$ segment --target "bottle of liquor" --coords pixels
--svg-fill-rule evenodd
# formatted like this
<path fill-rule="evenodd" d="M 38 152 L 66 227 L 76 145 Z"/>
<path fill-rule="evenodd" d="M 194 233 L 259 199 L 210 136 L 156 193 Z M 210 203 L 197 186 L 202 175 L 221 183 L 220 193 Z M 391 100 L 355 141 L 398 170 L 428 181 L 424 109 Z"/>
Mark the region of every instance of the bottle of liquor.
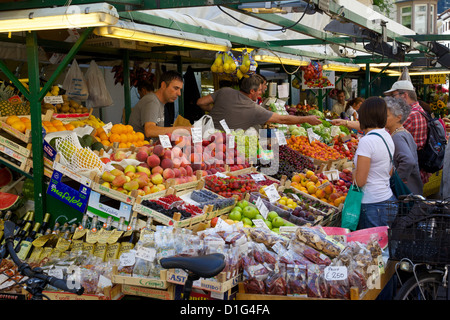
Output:
<path fill-rule="evenodd" d="M 116 229 L 112 230 L 111 238 L 108 244 L 106 253 L 105 257 L 105 261 L 109 261 L 118 259 L 121 245 L 120 239 L 121 239 L 124 232 L 126 228 L 124 223 L 125 221 L 124 217 L 120 217 L 119 219 L 118 226 Z"/>
<path fill-rule="evenodd" d="M 120 240 L 119 240 L 121 244 L 119 254 L 119 258 L 122 253 L 127 252 L 132 249 L 134 248 L 134 246 L 139 239 L 139 232 L 137 229 L 137 217 L 132 217 L 132 219 L 126 230 Z"/>
<path fill-rule="evenodd" d="M 31 222 L 27 222 L 23 228 L 18 232 L 14 238 L 14 248 L 17 253 L 18 251 L 20 242 L 26 237 L 28 233 L 31 226 Z"/>
<path fill-rule="evenodd" d="M 97 232 L 98 224 L 98 216 L 94 216 L 91 221 L 91 225 L 90 228 L 92 232 Z"/>
<path fill-rule="evenodd" d="M 30 211 L 28 211 L 22 219 L 17 219 L 15 223 L 15 226 L 14 235 L 17 235 L 24 227 L 27 222 L 28 218 L 29 214 L 30 216 Z"/>
<path fill-rule="evenodd" d="M 40 223 L 38 221 L 34 226 L 32 231 L 20 242 L 19 247 L 20 245 L 20 250 L 17 255 L 22 260 L 26 260 L 28 257 L 32 247 L 32 243 L 36 238 L 36 236 L 40 227 Z"/>
<path fill-rule="evenodd" d="M 51 217 L 50 213 L 46 213 L 44 216 L 42 224 L 39 231 L 38 232 L 38 236 L 39 234 L 43 235 L 46 231 L 49 225 L 50 217 Z"/>
<path fill-rule="evenodd" d="M 105 230 L 110 231 L 112 227 L 112 216 L 108 216 L 108 217 L 104 223 L 103 224 L 102 228 Z"/>
<path fill-rule="evenodd" d="M 10 211 L 8 211 L 4 214 L 3 219 L 2 221 L 4 225 L 4 221 L 5 222 L 10 220 L 12 216 L 12 212 Z M 4 242 L 3 235 L 4 237 L 4 230 L 3 227 L 1 231 L 0 229 L 0 238 L 1 242 L 0 243 L 3 244 Z"/>

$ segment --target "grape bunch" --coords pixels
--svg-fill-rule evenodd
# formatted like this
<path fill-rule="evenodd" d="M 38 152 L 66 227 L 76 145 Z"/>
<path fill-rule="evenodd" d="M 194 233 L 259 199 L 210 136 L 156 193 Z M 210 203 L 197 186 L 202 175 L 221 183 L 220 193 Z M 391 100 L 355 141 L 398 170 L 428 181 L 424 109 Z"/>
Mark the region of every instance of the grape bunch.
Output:
<path fill-rule="evenodd" d="M 285 145 L 279 146 L 278 156 L 274 154 L 276 160 L 278 158 L 278 171 L 273 177 L 279 180 L 284 175 L 289 178 L 292 177 L 295 172 L 303 172 L 305 169 L 314 171 L 315 169 L 313 161 L 307 157 L 303 155 L 297 151 L 292 149 Z"/>

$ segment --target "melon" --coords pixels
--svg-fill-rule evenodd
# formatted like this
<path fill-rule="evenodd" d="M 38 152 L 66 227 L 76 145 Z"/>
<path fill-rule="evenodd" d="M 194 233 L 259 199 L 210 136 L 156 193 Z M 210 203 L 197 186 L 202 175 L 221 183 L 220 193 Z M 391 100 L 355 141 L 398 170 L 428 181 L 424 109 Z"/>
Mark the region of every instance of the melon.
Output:
<path fill-rule="evenodd" d="M 3 192 L 0 192 L 0 211 L 9 210 L 14 211 L 21 207 L 24 203 L 24 199 L 21 197 L 17 195 Z"/>
<path fill-rule="evenodd" d="M 6 167 L 3 167 L 5 168 L 0 169 L 0 188 L 5 186 L 9 184 L 13 181 L 13 176 L 10 170 Z"/>

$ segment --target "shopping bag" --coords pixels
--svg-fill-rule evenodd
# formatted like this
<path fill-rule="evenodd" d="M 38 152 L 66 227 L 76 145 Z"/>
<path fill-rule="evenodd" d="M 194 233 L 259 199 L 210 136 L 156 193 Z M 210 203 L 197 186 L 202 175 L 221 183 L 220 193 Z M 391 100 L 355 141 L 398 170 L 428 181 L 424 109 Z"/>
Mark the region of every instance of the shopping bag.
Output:
<path fill-rule="evenodd" d="M 398 174 L 397 170 L 395 168 L 392 177 L 391 175 L 390 182 L 390 186 L 393 192 L 397 199 L 401 196 L 404 195 L 408 195 L 412 193 L 408 187 L 402 180 Z"/>
<path fill-rule="evenodd" d="M 341 227 L 349 229 L 353 231 L 357 228 L 359 221 L 361 209 L 361 203 L 363 195 L 363 191 L 356 184 L 352 184 L 349 189 L 345 200 L 341 215 Z"/>
<path fill-rule="evenodd" d="M 208 140 L 211 134 L 215 133 L 215 129 L 212 117 L 208 115 L 204 115 L 198 120 L 194 122 L 193 127 L 200 128 L 202 128 L 202 133 L 203 139 Z"/>
<path fill-rule="evenodd" d="M 87 85 L 85 79 L 81 70 L 76 60 L 74 59 L 67 73 L 63 83 L 63 87 L 66 91 L 66 95 L 71 99 L 78 101 L 86 101 L 88 97 L 89 93 Z"/>
<path fill-rule="evenodd" d="M 106 85 L 104 76 L 102 72 L 94 60 L 92 60 L 88 69 L 86 72 L 85 77 L 89 93 L 86 105 L 88 108 L 105 107 L 111 106 L 113 104 L 113 100 L 108 90 Z"/>

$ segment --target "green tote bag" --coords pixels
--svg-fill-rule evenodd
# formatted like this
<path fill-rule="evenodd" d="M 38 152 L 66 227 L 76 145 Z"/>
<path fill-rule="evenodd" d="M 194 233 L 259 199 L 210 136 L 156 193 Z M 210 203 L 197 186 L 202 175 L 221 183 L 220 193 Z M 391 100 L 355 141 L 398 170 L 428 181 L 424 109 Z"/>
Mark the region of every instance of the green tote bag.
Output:
<path fill-rule="evenodd" d="M 361 205 L 363 194 L 362 189 L 358 187 L 354 182 L 349 189 L 345 200 L 341 215 L 341 228 L 347 228 L 353 231 L 357 228 L 359 221 L 361 209 Z"/>

